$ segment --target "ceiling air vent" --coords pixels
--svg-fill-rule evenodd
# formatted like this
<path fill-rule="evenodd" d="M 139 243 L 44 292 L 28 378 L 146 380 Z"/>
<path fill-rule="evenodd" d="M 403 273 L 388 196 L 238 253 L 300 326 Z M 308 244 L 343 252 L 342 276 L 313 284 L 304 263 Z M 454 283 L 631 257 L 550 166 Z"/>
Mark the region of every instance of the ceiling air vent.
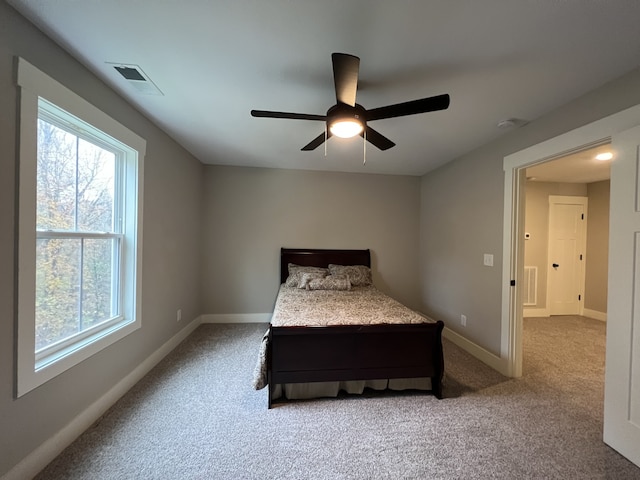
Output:
<path fill-rule="evenodd" d="M 114 68 L 129 84 L 135 88 L 138 93 L 149 95 L 163 95 L 163 94 L 138 65 L 132 64 L 125 64 L 106 62 L 114 67 Z"/>

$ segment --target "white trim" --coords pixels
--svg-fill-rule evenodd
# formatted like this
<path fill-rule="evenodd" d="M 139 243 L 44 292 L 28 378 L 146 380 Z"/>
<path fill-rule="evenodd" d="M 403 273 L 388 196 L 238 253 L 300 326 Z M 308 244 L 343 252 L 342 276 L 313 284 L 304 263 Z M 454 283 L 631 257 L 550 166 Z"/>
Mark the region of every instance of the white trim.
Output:
<path fill-rule="evenodd" d="M 456 345 L 500 373 L 507 376 L 507 365 L 504 359 L 497 356 L 454 331 L 446 327 L 443 329 L 443 337 Z"/>
<path fill-rule="evenodd" d="M 512 376 L 520 376 L 522 369 L 522 323 L 516 314 L 521 308 L 515 298 L 515 293 L 509 283 L 512 278 L 511 273 L 513 269 L 517 270 L 519 260 L 516 249 L 518 234 L 518 227 L 522 228 L 522 222 L 514 208 L 517 204 L 519 184 L 518 173 L 523 172 L 524 168 L 575 150 L 579 147 L 609 140 L 615 134 L 634 127 L 640 114 L 640 104 L 622 111 L 509 155 L 504 158 L 503 167 L 505 172 L 503 244 L 503 278 L 501 328 L 501 355 L 505 356 Z"/>
<path fill-rule="evenodd" d="M 201 323 L 201 317 L 197 317 L 154 352 L 118 383 L 60 430 L 34 450 L 9 471 L 2 476 L 0 480 L 21 480 L 27 478 L 32 478 L 36 475 L 84 432 L 151 370 L 155 366 L 193 332 Z"/>
<path fill-rule="evenodd" d="M 506 168 L 507 158 L 505 160 L 505 180 L 503 218 L 504 227 L 503 234 L 503 278 L 501 320 L 501 334 L 500 355 L 507 363 L 507 376 L 514 377 L 522 377 L 522 349 L 515 348 L 522 334 L 522 310 L 520 288 L 512 288 L 511 282 L 520 283 L 523 277 L 524 255 L 519 256 L 519 251 L 523 252 L 524 248 L 520 241 L 524 228 L 524 222 L 517 221 L 522 214 L 512 208 L 516 203 L 521 210 L 523 206 L 522 198 L 524 190 L 520 188 L 525 178 L 525 169 Z M 519 260 L 523 265 L 519 265 Z"/>
<path fill-rule="evenodd" d="M 607 313 L 594 310 L 586 308 L 584 308 L 583 311 L 583 316 L 597 320 L 605 322 L 607 321 Z"/>
<path fill-rule="evenodd" d="M 146 149 L 146 141 L 123 125 L 115 121 L 108 115 L 90 103 L 19 56 L 18 61 L 18 72 L 17 83 L 22 89 L 47 99 L 55 98 L 55 106 L 73 114 L 74 110 L 82 109 L 82 120 L 128 146 L 138 151 L 141 157 L 145 157 Z"/>
<path fill-rule="evenodd" d="M 23 59 L 18 57 L 18 71 L 17 82 L 20 88 L 19 153 L 20 157 L 18 210 L 19 214 L 18 281 L 18 314 L 15 394 L 18 398 L 141 327 L 143 195 L 144 161 L 146 146 L 145 140 L 88 102 Z M 122 252 L 126 267 L 123 272 L 123 320 L 116 329 L 106 330 L 91 342 L 80 346 L 55 362 L 38 369 L 35 358 L 35 257 L 36 233 L 35 229 L 37 133 L 38 105 L 41 98 L 68 112 L 68 118 L 78 118 L 79 122 L 101 131 L 100 137 L 109 143 L 121 145 L 125 156 L 126 182 L 123 186 L 127 198 L 133 200 L 125 212 L 126 232 Z"/>
<path fill-rule="evenodd" d="M 238 323 L 269 323 L 271 319 L 272 313 L 248 313 L 246 314 L 205 314 L 201 316 L 202 320 L 202 323 L 231 323 L 229 324 Z"/>
<path fill-rule="evenodd" d="M 523 317 L 550 317 L 548 308 L 523 308 Z"/>

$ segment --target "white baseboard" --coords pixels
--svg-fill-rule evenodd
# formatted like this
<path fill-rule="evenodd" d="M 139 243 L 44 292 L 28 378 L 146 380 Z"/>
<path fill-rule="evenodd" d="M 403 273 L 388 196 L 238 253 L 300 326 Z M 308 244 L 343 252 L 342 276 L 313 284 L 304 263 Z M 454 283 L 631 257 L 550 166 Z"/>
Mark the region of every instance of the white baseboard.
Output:
<path fill-rule="evenodd" d="M 551 312 L 546 308 L 523 308 L 523 317 L 549 317 Z M 585 308 L 584 307 L 582 314 L 584 316 L 606 322 L 607 318 L 606 312 L 601 312 Z"/>
<path fill-rule="evenodd" d="M 269 323 L 272 315 L 271 313 L 250 313 L 248 314 L 206 314 L 201 316 L 202 323 Z"/>
<path fill-rule="evenodd" d="M 523 317 L 546 317 L 550 316 L 550 311 L 546 308 L 524 308 L 523 311 Z"/>
<path fill-rule="evenodd" d="M 583 310 L 583 315 L 590 318 L 606 322 L 607 320 L 607 313 L 605 312 L 601 312 L 585 308 Z"/>
<path fill-rule="evenodd" d="M 478 359 L 503 375 L 508 376 L 508 367 L 506 361 L 478 345 L 452 330 L 446 327 L 443 329 L 443 337 L 453 343 Z"/>
<path fill-rule="evenodd" d="M 2 476 L 0 480 L 22 480 L 34 477 L 95 422 L 128 391 L 168 354 L 194 331 L 201 323 L 201 317 L 197 317 L 153 353 L 105 394 L 77 416 L 68 424 L 34 450 L 15 466 Z"/>

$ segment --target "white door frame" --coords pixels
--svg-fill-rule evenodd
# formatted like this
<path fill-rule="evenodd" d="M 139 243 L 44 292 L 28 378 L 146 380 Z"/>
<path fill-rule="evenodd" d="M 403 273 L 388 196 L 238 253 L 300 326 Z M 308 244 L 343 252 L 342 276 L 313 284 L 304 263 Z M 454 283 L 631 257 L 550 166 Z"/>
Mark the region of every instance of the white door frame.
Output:
<path fill-rule="evenodd" d="M 609 142 L 614 134 L 627 130 L 637 125 L 640 117 L 640 105 L 635 106 L 509 155 L 504 158 L 503 166 L 505 173 L 504 196 L 503 243 L 503 274 L 501 332 L 501 349 L 502 373 L 512 377 L 522 377 L 522 305 L 519 287 L 522 283 L 524 253 L 523 252 L 524 218 L 523 212 L 524 170 L 528 167 L 594 145 Z M 515 289 L 511 284 L 512 280 L 516 281 Z"/>

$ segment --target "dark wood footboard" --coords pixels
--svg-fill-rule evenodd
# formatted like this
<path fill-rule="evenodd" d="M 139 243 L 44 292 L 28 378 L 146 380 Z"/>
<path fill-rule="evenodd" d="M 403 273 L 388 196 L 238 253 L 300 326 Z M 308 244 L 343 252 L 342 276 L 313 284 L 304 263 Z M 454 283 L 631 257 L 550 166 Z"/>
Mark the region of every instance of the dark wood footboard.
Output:
<path fill-rule="evenodd" d="M 322 327 L 271 327 L 268 351 L 269 408 L 271 406 L 274 384 L 289 383 L 431 377 L 433 393 L 437 398 L 442 398 L 442 381 L 444 366 L 441 336 L 444 324 L 439 321 L 434 323 L 403 325 L 340 326 Z"/>
<path fill-rule="evenodd" d="M 269 388 L 268 401 L 271 409 L 274 388 L 276 384 L 291 383 L 431 377 L 432 392 L 438 399 L 442 398 L 442 383 L 444 364 L 441 335 L 444 325 L 442 321 L 434 323 L 330 326 L 326 327 L 270 327 L 267 355 L 267 379 Z M 370 250 L 282 249 L 280 264 L 280 283 L 284 283 L 287 277 L 289 263 L 307 266 L 326 267 L 330 264 L 371 266 Z"/>

